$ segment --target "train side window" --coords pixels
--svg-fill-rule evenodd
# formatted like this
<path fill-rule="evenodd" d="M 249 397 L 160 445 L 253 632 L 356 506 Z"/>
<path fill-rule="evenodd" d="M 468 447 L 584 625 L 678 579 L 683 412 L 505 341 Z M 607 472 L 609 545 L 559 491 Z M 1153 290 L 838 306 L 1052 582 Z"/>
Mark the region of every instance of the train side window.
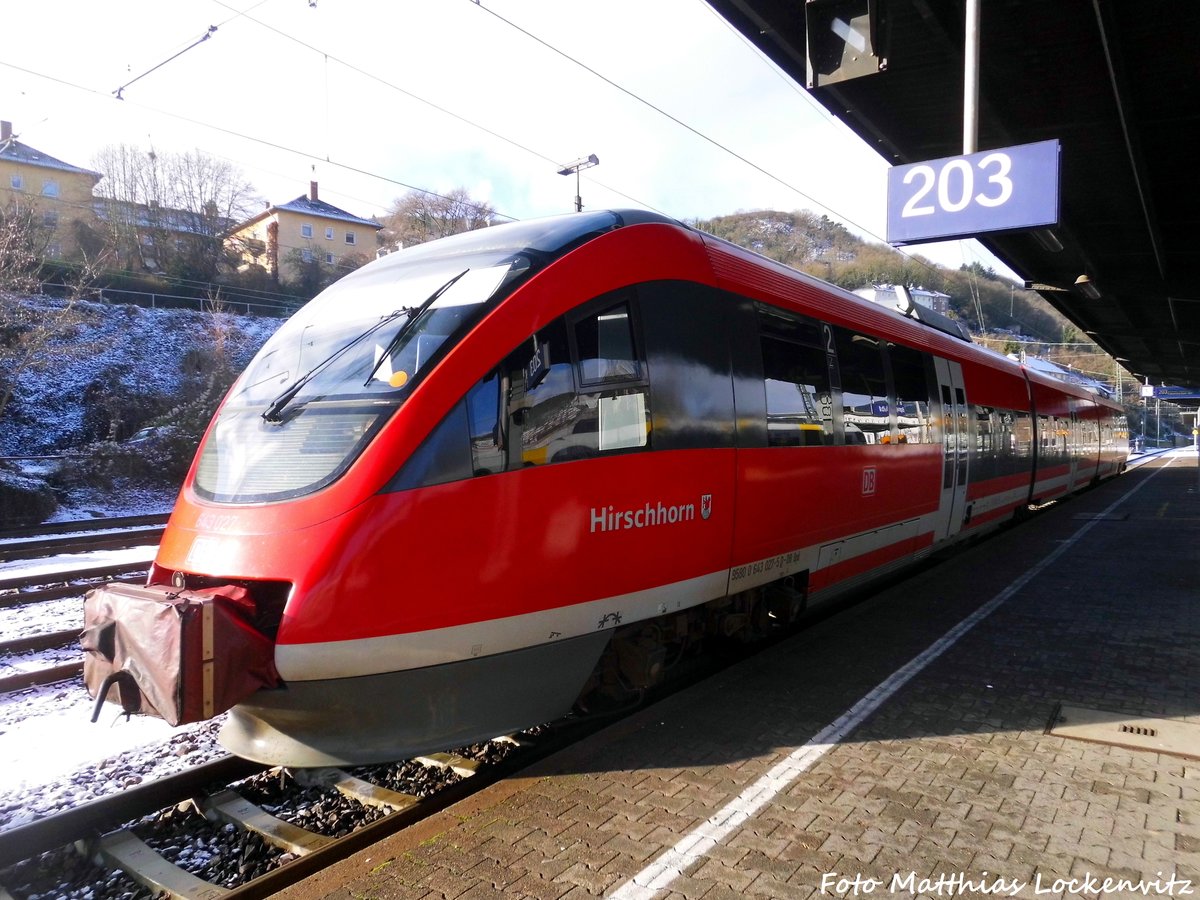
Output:
<path fill-rule="evenodd" d="M 1017 442 L 1014 430 L 1017 415 L 1013 410 L 998 409 L 993 412 L 993 446 L 996 463 L 996 476 L 1014 474 L 1021 471 L 1022 465 L 1018 459 Z"/>
<path fill-rule="evenodd" d="M 846 444 L 881 444 L 886 436 L 890 440 L 891 418 L 888 392 L 880 341 L 874 337 L 835 328 L 835 340 L 841 377 L 843 417 Z"/>
<path fill-rule="evenodd" d="M 930 397 L 934 389 L 932 363 L 932 358 L 912 348 L 900 345 L 889 345 L 888 352 L 891 364 L 897 415 L 898 439 L 900 443 L 917 444 L 934 443 L 936 439 L 931 413 Z"/>
<path fill-rule="evenodd" d="M 575 322 L 569 332 L 565 320 L 555 320 L 510 356 L 505 368 L 509 378 L 506 459 L 507 469 L 590 458 L 608 452 L 648 447 L 650 415 L 648 393 L 634 335 L 631 303 L 626 301 L 601 305 Z M 575 338 L 575 356 L 567 340 L 570 332 Z"/>
<path fill-rule="evenodd" d="M 768 446 L 817 446 L 832 443 L 832 409 L 824 351 L 763 336 L 762 343 L 767 412 Z"/>
<path fill-rule="evenodd" d="M 580 416 L 575 426 L 579 434 L 590 434 L 595 443 L 588 453 L 583 446 L 563 448 L 551 458 L 566 460 L 602 453 L 648 447 L 650 435 L 648 393 L 644 366 L 641 360 L 639 334 L 633 291 L 626 289 L 598 299 L 587 305 L 582 315 L 575 318 L 572 331 L 580 385 Z"/>
<path fill-rule="evenodd" d="M 479 476 L 503 471 L 505 467 L 502 436 L 500 427 L 501 397 L 501 386 L 502 380 L 498 371 L 493 371 L 483 378 L 468 394 L 466 400 L 466 411 L 471 452 L 473 474 Z"/>
<path fill-rule="evenodd" d="M 832 444 L 834 432 L 829 356 L 822 340 L 821 324 L 816 321 L 760 304 L 758 313 L 766 402 L 768 446 L 819 446 Z"/>
<path fill-rule="evenodd" d="M 521 344 L 508 359 L 505 369 L 509 377 L 507 458 L 506 467 L 512 469 L 549 462 L 559 454 L 572 448 L 595 451 L 595 443 L 580 426 L 585 414 L 579 404 L 565 323 L 559 318 Z"/>
<path fill-rule="evenodd" d="M 999 459 L 999 443 L 1001 435 L 998 428 L 998 415 L 992 407 L 978 405 L 975 409 L 975 443 L 976 453 L 972 478 L 976 481 L 986 480 L 1001 474 Z"/>
<path fill-rule="evenodd" d="M 586 386 L 641 379 L 641 367 L 635 348 L 633 321 L 629 301 L 623 301 L 603 308 L 583 318 L 575 324 L 574 332 L 579 359 L 581 385 Z"/>
<path fill-rule="evenodd" d="M 462 480 L 471 477 L 471 460 L 467 450 L 468 443 L 465 439 L 468 432 L 466 403 L 460 399 L 449 413 L 426 437 L 385 488 L 385 492 L 408 490 Z"/>
<path fill-rule="evenodd" d="M 1014 411 L 1012 426 L 1012 445 L 1014 457 L 1018 460 L 1026 460 L 1032 457 L 1034 452 L 1034 430 L 1032 413 L 1025 411 Z M 1019 463 L 1022 469 L 1026 467 L 1024 463 Z"/>

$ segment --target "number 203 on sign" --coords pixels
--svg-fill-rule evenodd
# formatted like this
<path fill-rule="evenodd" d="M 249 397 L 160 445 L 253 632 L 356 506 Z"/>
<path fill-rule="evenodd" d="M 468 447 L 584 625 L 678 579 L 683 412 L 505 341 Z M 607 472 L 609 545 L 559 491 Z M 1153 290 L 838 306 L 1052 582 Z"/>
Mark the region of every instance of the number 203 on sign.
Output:
<path fill-rule="evenodd" d="M 1050 227 L 1058 223 L 1060 146 L 1057 140 L 1052 140 L 893 167 L 888 175 L 888 242 L 899 244 L 977 235 L 989 232 Z"/>

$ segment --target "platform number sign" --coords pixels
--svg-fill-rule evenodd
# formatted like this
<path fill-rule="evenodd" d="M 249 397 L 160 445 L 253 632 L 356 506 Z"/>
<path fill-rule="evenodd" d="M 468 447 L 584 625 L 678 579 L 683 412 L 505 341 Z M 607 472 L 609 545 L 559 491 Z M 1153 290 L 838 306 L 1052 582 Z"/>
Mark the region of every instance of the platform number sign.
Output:
<path fill-rule="evenodd" d="M 899 244 L 972 236 L 990 232 L 1042 228 L 1057 225 L 1059 214 L 1059 141 L 1052 140 L 895 167 L 888 171 L 887 234 L 888 243 Z"/>

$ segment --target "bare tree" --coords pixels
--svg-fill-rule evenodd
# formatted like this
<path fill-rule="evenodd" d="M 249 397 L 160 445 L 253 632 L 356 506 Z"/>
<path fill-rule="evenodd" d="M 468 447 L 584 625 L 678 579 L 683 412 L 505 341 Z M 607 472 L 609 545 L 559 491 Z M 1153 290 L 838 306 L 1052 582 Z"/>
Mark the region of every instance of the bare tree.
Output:
<path fill-rule="evenodd" d="M 443 195 L 414 190 L 395 200 L 383 220 L 385 228 L 381 233 L 381 240 L 386 244 L 412 245 L 492 225 L 498 216 L 489 204 L 472 199 L 465 188 L 459 187 Z"/>
<path fill-rule="evenodd" d="M 18 380 L 22 374 L 42 364 L 45 350 L 56 337 L 80 320 L 74 302 L 87 294 L 108 263 L 109 255 L 103 250 L 93 254 L 81 245 L 79 262 L 62 270 L 67 293 L 66 300 L 58 305 L 33 307 L 27 301 L 30 296 L 40 293 L 42 269 L 46 247 L 53 233 L 36 207 L 13 202 L 0 211 L 0 420 L 10 404 Z"/>
<path fill-rule="evenodd" d="M 119 250 L 124 266 L 165 272 L 187 278 L 210 280 L 219 272 L 227 254 L 221 237 L 234 223 L 248 217 L 259 204 L 254 189 L 234 164 L 193 150 L 180 154 L 146 151 L 127 145 L 114 145 L 106 148 L 94 159 L 94 167 L 105 175 L 98 188 L 103 200 L 109 242 Z"/>
<path fill-rule="evenodd" d="M 35 293 L 40 285 L 40 270 L 53 230 L 46 226 L 36 206 L 13 201 L 0 211 L 0 292 Z"/>
<path fill-rule="evenodd" d="M 40 268 L 49 237 L 49 230 L 42 224 L 34 207 L 13 202 L 0 211 L 0 419 L 11 400 L 17 378 L 31 365 L 42 345 L 30 337 L 31 331 L 36 331 L 36 321 L 21 304 L 21 296 L 36 293 L 40 288 Z"/>

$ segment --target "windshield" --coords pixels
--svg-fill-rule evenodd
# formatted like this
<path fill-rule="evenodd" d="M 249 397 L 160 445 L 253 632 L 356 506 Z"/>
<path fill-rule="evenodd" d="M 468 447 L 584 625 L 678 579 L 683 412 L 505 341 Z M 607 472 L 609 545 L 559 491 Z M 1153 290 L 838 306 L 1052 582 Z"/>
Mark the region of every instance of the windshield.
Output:
<path fill-rule="evenodd" d="M 230 403 L 268 405 L 283 392 L 304 379 L 292 402 L 299 404 L 325 398 L 386 395 L 403 388 L 438 347 L 477 307 L 489 298 L 512 267 L 509 263 L 447 273 L 444 269 L 386 283 L 347 284 L 347 289 L 326 291 L 292 318 L 269 340 L 249 366 L 230 397 Z M 414 319 L 414 313 L 436 294 L 436 299 Z M 388 360 L 381 358 L 389 346 Z"/>
<path fill-rule="evenodd" d="M 341 280 L 304 307 L 266 343 L 232 389 L 201 452 L 194 486 L 201 497 L 220 502 L 257 502 L 289 498 L 318 489 L 338 477 L 405 398 L 447 341 L 456 340 L 482 314 L 486 301 L 529 270 L 530 258 L 510 252 L 496 253 L 435 259 L 419 258 L 405 266 L 386 258 Z"/>

